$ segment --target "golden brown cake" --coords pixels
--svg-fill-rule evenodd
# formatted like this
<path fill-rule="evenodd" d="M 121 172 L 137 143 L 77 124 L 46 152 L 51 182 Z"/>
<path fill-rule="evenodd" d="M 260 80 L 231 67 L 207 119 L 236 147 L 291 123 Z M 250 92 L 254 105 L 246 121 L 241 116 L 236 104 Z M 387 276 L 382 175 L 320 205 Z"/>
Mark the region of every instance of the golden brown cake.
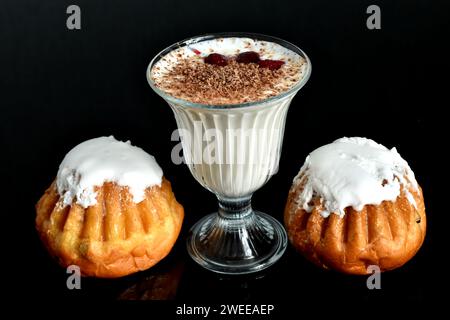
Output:
<path fill-rule="evenodd" d="M 370 140 L 362 138 L 342 138 L 333 143 L 320 148 L 310 154 L 290 190 L 285 210 L 285 223 L 289 238 L 294 247 L 309 260 L 321 267 L 351 274 L 368 274 L 368 265 L 376 265 L 383 271 L 394 269 L 403 265 L 414 256 L 423 243 L 426 230 L 425 208 L 421 189 L 418 185 L 412 172 L 407 164 L 394 149 L 390 150 Z"/>
<path fill-rule="evenodd" d="M 44 244 L 50 253 L 56 257 L 62 266 L 78 265 L 83 275 L 108 278 L 119 277 L 150 268 L 169 253 L 179 235 L 184 215 L 183 207 L 176 201 L 169 182 L 162 176 L 162 172 L 152 157 L 137 148 L 109 137 L 89 140 L 74 148 L 66 157 L 60 167 L 57 178 L 48 189 L 36 205 L 36 228 Z"/>

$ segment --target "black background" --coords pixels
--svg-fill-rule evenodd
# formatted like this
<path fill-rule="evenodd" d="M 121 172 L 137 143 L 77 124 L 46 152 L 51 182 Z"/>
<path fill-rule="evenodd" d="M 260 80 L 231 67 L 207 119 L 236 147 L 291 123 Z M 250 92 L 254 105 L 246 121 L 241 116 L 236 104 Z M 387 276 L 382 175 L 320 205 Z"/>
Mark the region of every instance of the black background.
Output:
<path fill-rule="evenodd" d="M 367 303 L 379 306 L 387 302 L 422 303 L 436 299 L 435 290 L 443 285 L 446 270 L 441 261 L 447 250 L 444 236 L 448 214 L 440 205 L 440 190 L 447 161 L 446 120 L 448 73 L 449 6 L 443 1 L 281 1 L 146 1 L 0 1 L 0 87 L 1 129 L 3 185 L 3 234 L 6 238 L 2 257 L 5 279 L 11 285 L 13 300 L 114 301 L 126 290 L 137 284 L 137 296 L 144 296 L 148 277 L 181 272 L 175 304 L 162 304 L 165 314 L 173 314 L 175 306 L 185 302 L 195 303 L 256 302 L 276 303 L 278 312 L 287 312 L 316 303 Z M 190 261 L 185 251 L 184 240 L 190 226 L 202 216 L 215 210 L 217 200 L 193 179 L 186 166 L 172 164 L 170 155 L 175 143 L 169 139 L 176 126 L 171 110 L 148 86 L 145 76 L 146 66 L 156 53 L 175 42 L 193 35 L 227 31 L 241 31 L 263 33 L 286 39 L 302 48 L 311 58 L 313 69 L 311 78 L 293 101 L 289 111 L 279 172 L 253 198 L 254 207 L 281 219 L 290 184 L 309 151 L 343 136 L 364 136 L 390 147 L 395 146 L 412 167 L 424 191 L 428 222 L 427 238 L 420 252 L 401 269 L 382 274 L 382 290 L 367 290 L 365 277 L 349 276 L 319 269 L 307 262 L 290 247 L 280 262 L 264 274 L 253 277 L 225 278 L 202 270 Z M 172 184 L 177 198 L 185 207 L 186 216 L 182 233 L 174 250 L 164 261 L 147 271 L 117 280 L 82 279 L 82 290 L 66 290 L 66 272 L 49 258 L 34 229 L 34 205 L 54 178 L 61 160 L 72 147 L 89 138 L 111 134 L 119 139 L 131 141 L 155 156 Z M 66 28 L 66 7 L 71 4 L 80 5 L 82 13 L 82 30 L 70 31 Z M 382 30 L 366 29 L 366 9 L 371 3 L 381 6 Z M 151 303 L 152 308 L 161 308 L 160 304 Z"/>

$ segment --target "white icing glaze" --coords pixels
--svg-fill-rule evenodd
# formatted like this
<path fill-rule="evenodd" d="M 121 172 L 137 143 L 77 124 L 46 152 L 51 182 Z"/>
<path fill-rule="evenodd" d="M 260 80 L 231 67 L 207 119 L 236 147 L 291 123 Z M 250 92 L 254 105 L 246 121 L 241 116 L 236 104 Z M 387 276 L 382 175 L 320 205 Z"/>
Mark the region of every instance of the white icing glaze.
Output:
<path fill-rule="evenodd" d="M 85 141 L 72 149 L 65 157 L 60 165 L 56 181 L 58 193 L 61 196 L 63 205 L 71 205 L 74 200 L 80 205 L 86 208 L 97 203 L 96 197 L 95 186 L 102 186 L 104 182 L 114 182 L 121 186 L 127 186 L 133 197 L 133 201 L 137 203 L 143 200 L 145 195 L 145 189 L 148 187 L 161 184 L 163 172 L 157 163 L 154 157 L 150 155 L 140 148 L 131 145 L 130 141 L 124 142 L 118 141 L 112 136 L 107 137 L 101 137 Z"/>
<path fill-rule="evenodd" d="M 292 75 L 288 75 L 280 80 L 279 86 L 292 86 L 303 78 L 307 71 L 308 66 L 305 59 L 298 54 L 276 43 L 248 38 L 228 37 L 230 38 L 221 38 L 208 40 L 197 42 L 194 38 L 191 44 L 175 49 L 167 54 L 157 62 L 150 72 L 150 77 L 158 84 L 161 78 L 165 75 L 176 65 L 183 59 L 194 57 L 204 58 L 211 53 L 218 53 L 228 56 L 234 56 L 241 52 L 252 51 L 260 53 L 261 59 L 281 60 L 286 62 L 286 65 L 301 65 L 298 74 Z M 265 93 L 270 97 L 272 90 Z M 201 53 L 198 56 L 196 51 Z"/>
<path fill-rule="evenodd" d="M 321 214 L 326 217 L 333 213 L 343 216 L 345 208 L 350 206 L 359 211 L 366 205 L 378 205 L 383 201 L 394 201 L 400 194 L 402 186 L 408 200 L 412 205 L 416 206 L 415 200 L 408 190 L 411 187 L 418 192 L 418 186 L 413 172 L 407 163 L 399 154 L 395 148 L 389 149 L 369 139 L 356 137 L 350 138 L 345 137 L 337 140 L 330 144 L 321 147 L 313 151 L 307 158 L 299 173 L 294 180 L 294 185 L 301 183 L 301 177 L 306 177 L 306 182 L 303 190 L 296 201 L 304 210 L 311 212 L 312 208 L 309 204 L 313 197 L 318 196 L 321 200 L 324 210 Z"/>

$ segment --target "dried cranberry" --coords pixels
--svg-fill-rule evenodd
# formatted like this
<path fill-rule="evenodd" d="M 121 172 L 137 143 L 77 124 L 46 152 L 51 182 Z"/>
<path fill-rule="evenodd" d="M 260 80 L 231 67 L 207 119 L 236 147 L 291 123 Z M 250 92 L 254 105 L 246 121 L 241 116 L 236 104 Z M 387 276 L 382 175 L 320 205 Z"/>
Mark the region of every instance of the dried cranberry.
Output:
<path fill-rule="evenodd" d="M 227 58 L 224 56 L 220 54 L 216 53 L 211 53 L 206 57 L 204 58 L 204 62 L 209 64 L 221 66 L 226 66 L 228 63 Z"/>
<path fill-rule="evenodd" d="M 257 52 L 251 51 L 247 51 L 249 52 L 243 52 L 239 54 L 236 58 L 236 62 L 241 63 L 246 63 L 244 64 L 253 63 L 258 63 L 260 60 L 259 54 Z"/>
<path fill-rule="evenodd" d="M 262 60 L 258 62 L 259 66 L 263 68 L 267 68 L 271 70 L 278 70 L 281 66 L 285 64 L 285 62 L 280 60 Z"/>

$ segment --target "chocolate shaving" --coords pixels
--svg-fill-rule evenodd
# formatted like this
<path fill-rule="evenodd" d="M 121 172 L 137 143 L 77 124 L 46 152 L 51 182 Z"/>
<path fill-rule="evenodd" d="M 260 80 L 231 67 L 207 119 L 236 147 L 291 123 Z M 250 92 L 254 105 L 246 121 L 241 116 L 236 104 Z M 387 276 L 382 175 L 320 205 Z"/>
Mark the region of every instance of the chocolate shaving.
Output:
<path fill-rule="evenodd" d="M 183 58 L 174 66 L 155 80 L 156 85 L 162 90 L 165 91 L 175 97 L 197 103 L 213 105 L 234 104 L 259 101 L 279 94 L 287 90 L 291 87 L 299 80 L 300 74 L 300 66 L 296 66 L 288 64 L 277 70 L 271 70 L 259 67 L 257 63 L 238 63 L 232 59 L 226 66 L 220 66 L 207 64 L 197 57 Z"/>

